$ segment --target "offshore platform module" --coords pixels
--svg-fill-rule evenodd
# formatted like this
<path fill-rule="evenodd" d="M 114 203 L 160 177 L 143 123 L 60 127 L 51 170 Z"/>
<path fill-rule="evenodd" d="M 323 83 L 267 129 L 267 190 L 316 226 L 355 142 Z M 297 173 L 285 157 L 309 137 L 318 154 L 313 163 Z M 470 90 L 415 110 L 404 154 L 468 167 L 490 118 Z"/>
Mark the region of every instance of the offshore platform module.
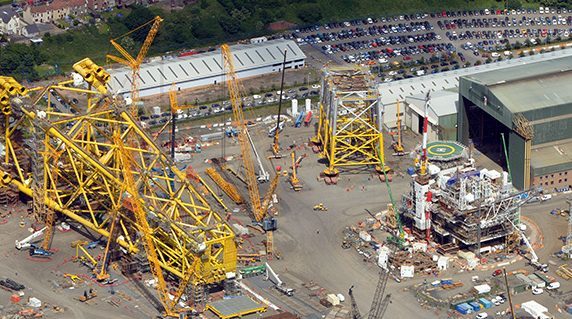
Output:
<path fill-rule="evenodd" d="M 35 218 L 45 223 L 44 239 L 40 247 L 31 247 L 30 253 L 49 252 L 57 219 L 68 219 L 107 239 L 106 257 L 113 246 L 122 247 L 125 254 L 119 259 L 122 270 L 129 272 L 142 259 L 148 260 L 151 272 L 157 283 L 157 295 L 165 315 L 175 317 L 182 311 L 179 301 L 184 294 L 192 305 L 203 302 L 205 286 L 223 283 L 229 274 L 236 272 L 236 245 L 232 229 L 209 205 L 205 199 L 145 132 L 124 101 L 110 96 L 105 85 L 109 78 L 107 72 L 88 58 L 74 64 L 74 69 L 81 77 L 80 81 L 70 80 L 38 88 L 26 89 L 11 78 L 0 76 L 0 127 L 4 132 L 0 141 L 5 147 L 5 154 L 0 165 L 0 186 L 3 190 L 14 189 L 32 198 Z M 107 259 L 96 267 L 98 278 L 106 278 Z M 72 103 L 64 97 L 70 94 L 78 94 L 78 103 Z"/>
<path fill-rule="evenodd" d="M 518 223 L 520 212 L 519 208 L 532 197 L 534 190 L 519 192 L 514 189 L 508 179 L 508 173 L 491 170 L 475 168 L 473 159 L 469 159 L 465 164 L 442 170 L 434 165 L 429 165 L 427 175 L 414 175 L 409 193 L 402 197 L 401 213 L 406 224 L 411 226 L 412 231 L 427 234 L 427 240 L 436 241 L 443 245 L 448 244 L 458 248 L 465 248 L 481 250 L 499 244 L 505 244 L 508 236 L 514 233 L 513 223 Z"/>

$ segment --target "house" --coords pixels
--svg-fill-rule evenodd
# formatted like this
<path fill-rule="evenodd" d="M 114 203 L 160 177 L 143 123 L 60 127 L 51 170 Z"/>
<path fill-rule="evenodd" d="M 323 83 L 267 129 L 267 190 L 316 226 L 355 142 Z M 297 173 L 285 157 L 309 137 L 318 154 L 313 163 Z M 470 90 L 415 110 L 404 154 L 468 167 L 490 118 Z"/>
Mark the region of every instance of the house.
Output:
<path fill-rule="evenodd" d="M 41 23 L 51 23 L 70 15 L 78 15 L 87 12 L 87 0 L 55 0 L 50 3 L 46 3 L 36 6 L 29 6 L 24 10 L 23 18 L 28 24 Z"/>
<path fill-rule="evenodd" d="M 22 30 L 22 35 L 28 38 L 41 38 L 41 36 L 47 32 L 48 32 L 54 28 L 54 26 L 49 24 L 37 23 L 33 23 L 35 24 L 30 24 L 25 26 Z"/>
<path fill-rule="evenodd" d="M 112 9 L 116 4 L 115 0 L 87 0 L 87 7 L 89 10 L 98 11 L 102 11 L 110 9 Z"/>
<path fill-rule="evenodd" d="M 20 35 L 24 24 L 17 12 L 10 8 L 0 8 L 0 34 L 15 35 Z"/>

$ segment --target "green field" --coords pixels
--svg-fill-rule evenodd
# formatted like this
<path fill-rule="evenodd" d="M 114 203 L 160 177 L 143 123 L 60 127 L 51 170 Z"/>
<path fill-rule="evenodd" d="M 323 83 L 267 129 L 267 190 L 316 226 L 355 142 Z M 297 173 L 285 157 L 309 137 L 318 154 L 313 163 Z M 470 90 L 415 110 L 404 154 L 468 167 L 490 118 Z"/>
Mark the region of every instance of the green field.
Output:
<path fill-rule="evenodd" d="M 12 0 L 0 0 L 0 5 L 7 5 L 12 3 Z"/>

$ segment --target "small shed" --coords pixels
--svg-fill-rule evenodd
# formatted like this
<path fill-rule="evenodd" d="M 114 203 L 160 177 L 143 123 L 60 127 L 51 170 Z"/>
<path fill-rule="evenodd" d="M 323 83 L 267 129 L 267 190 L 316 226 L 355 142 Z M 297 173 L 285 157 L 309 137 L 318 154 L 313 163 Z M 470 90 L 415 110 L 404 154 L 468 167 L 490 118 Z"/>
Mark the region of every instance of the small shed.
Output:
<path fill-rule="evenodd" d="M 477 294 L 486 294 L 490 292 L 491 291 L 491 287 L 487 284 L 484 284 L 480 285 L 474 286 L 474 290 L 475 290 Z"/>
<path fill-rule="evenodd" d="M 211 311 L 221 319 L 228 319 L 236 317 L 240 317 L 251 314 L 256 313 L 261 313 L 267 311 L 267 306 L 258 304 L 248 297 L 246 296 L 238 296 L 233 298 L 220 300 L 210 303 L 206 304 L 206 309 Z"/>

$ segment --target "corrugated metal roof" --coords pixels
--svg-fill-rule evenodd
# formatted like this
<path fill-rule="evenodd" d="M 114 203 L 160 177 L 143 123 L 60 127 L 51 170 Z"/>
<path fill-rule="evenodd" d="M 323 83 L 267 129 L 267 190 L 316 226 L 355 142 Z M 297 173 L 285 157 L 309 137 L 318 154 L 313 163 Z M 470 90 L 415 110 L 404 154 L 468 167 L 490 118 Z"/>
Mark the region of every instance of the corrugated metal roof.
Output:
<path fill-rule="evenodd" d="M 402 101 L 408 96 L 420 94 L 425 94 L 428 90 L 437 91 L 458 88 L 459 84 L 459 77 L 463 76 L 470 77 L 479 74 L 485 74 L 491 71 L 501 73 L 511 73 L 514 71 L 506 72 L 507 68 L 517 68 L 523 72 L 528 68 L 533 65 L 532 62 L 543 61 L 550 61 L 564 57 L 572 57 L 572 49 L 567 49 L 526 57 L 513 59 L 472 67 L 449 71 L 386 83 L 380 83 L 378 87 L 380 91 L 382 104 L 391 104 L 398 100 Z M 554 62 L 557 64 L 566 62 Z M 572 93 L 572 89 L 567 91 Z M 569 60 L 568 64 L 572 64 Z"/>
<path fill-rule="evenodd" d="M 513 113 L 518 113 L 570 103 L 572 100 L 572 66 L 572 56 L 555 59 L 540 61 L 518 66 L 505 70 L 496 70 L 468 76 L 469 79 L 478 84 L 488 87 L 491 92 L 502 102 L 505 107 Z"/>
<path fill-rule="evenodd" d="M 431 98 L 428 104 L 429 114 L 429 118 L 433 124 L 437 124 L 439 117 L 458 113 L 457 112 L 458 91 L 453 89 L 449 90 L 441 90 L 436 92 L 431 95 Z M 425 94 L 416 94 L 406 98 L 407 103 L 415 106 L 416 111 L 418 110 L 420 114 L 424 114 Z"/>
<path fill-rule="evenodd" d="M 237 316 L 244 313 L 248 313 L 253 310 L 260 308 L 260 305 L 255 302 L 249 298 L 245 296 L 239 296 L 232 298 L 228 299 L 224 299 L 209 303 L 209 306 L 219 315 L 224 317 L 233 316 L 233 315 Z"/>
<path fill-rule="evenodd" d="M 140 71 L 140 89 L 142 90 L 158 86 L 169 85 L 173 83 L 185 82 L 205 78 L 221 76 L 225 73 L 220 48 L 214 51 L 185 57 L 180 57 L 142 64 Z M 256 44 L 241 44 L 231 46 L 236 72 L 251 69 L 282 63 L 284 50 L 287 50 L 286 63 L 296 60 L 305 59 L 305 55 L 296 43 L 292 40 L 278 39 Z M 131 70 L 126 67 L 108 71 L 112 78 L 109 84 L 112 92 L 119 93 L 129 92 L 131 85 Z"/>
<path fill-rule="evenodd" d="M 564 141 L 556 143 L 542 144 L 533 146 L 531 154 L 531 165 L 534 169 L 535 176 L 548 174 L 550 173 L 572 169 L 572 140 Z"/>

